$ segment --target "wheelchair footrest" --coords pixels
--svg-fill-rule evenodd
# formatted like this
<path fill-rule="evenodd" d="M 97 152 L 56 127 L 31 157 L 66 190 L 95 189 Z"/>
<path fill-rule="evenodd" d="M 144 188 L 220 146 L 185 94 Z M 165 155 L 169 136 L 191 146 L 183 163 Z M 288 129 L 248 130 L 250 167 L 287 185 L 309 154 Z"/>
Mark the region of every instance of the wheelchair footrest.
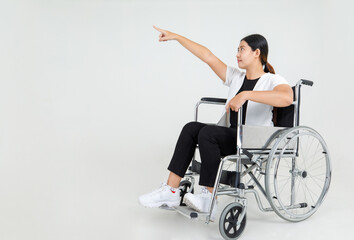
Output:
<path fill-rule="evenodd" d="M 191 208 L 187 206 L 177 206 L 172 208 L 177 212 L 178 212 L 184 216 L 190 219 L 194 219 L 198 220 L 207 221 L 207 217 L 209 216 L 209 213 L 204 213 L 198 212 Z"/>

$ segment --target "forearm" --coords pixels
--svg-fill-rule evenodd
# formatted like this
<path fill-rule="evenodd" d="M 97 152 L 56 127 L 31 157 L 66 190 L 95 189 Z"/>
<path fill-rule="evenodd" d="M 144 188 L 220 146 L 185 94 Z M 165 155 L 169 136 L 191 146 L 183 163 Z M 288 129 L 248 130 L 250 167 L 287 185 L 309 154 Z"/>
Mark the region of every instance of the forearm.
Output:
<path fill-rule="evenodd" d="M 211 55 L 212 55 L 211 51 L 207 48 L 182 36 L 181 35 L 177 35 L 176 38 L 177 41 L 184 47 L 200 59 L 204 62 L 208 63 L 208 60 Z"/>
<path fill-rule="evenodd" d="M 293 101 L 291 93 L 287 91 L 276 91 L 272 90 L 274 91 L 244 91 L 246 99 L 252 101 L 269 105 L 277 107 L 285 107 L 290 105 Z"/>

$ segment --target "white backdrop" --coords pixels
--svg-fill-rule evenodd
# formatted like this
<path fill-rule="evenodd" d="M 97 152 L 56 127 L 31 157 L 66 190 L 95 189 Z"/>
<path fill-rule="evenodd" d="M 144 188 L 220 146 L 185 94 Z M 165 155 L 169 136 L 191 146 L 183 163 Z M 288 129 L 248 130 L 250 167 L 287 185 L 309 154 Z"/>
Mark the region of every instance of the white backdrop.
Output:
<path fill-rule="evenodd" d="M 294 84 L 301 78 L 314 81 L 314 87 L 303 87 L 301 124 L 313 127 L 324 137 L 331 151 L 333 168 L 332 186 L 323 207 L 313 220 L 285 229 L 282 221 L 267 219 L 257 222 L 257 210 L 249 215 L 249 229 L 270 222 L 267 226 L 276 230 L 263 236 L 267 239 L 281 236 L 287 239 L 295 239 L 293 234 L 284 234 L 281 229 L 301 231 L 308 230 L 303 239 L 309 239 L 319 235 L 334 238 L 337 231 L 349 235 L 353 211 L 351 200 L 354 195 L 350 185 L 354 161 L 350 152 L 354 142 L 352 99 L 353 44 L 354 40 L 352 9 L 353 5 L 350 1 L 279 0 L 163 1 L 76 0 L 30 1 L 2 0 L 0 10 L 0 113 L 0 239 L 163 239 L 198 238 L 198 232 L 207 232 L 201 239 L 219 237 L 217 228 L 189 222 L 176 215 L 142 209 L 137 203 L 138 196 L 157 187 L 167 176 L 166 168 L 172 155 L 177 138 L 183 125 L 193 119 L 194 104 L 203 96 L 226 97 L 227 90 L 211 69 L 175 41 L 158 42 L 158 33 L 152 25 L 175 32 L 207 47 L 226 64 L 237 67 L 236 50 L 241 38 L 251 33 L 260 33 L 268 39 L 270 51 L 268 59 L 277 72 Z M 253 239 L 261 234 L 248 230 L 243 239 Z M 217 109 L 207 118 L 219 117 L 222 109 Z M 177 229 L 184 226 L 189 233 Z"/>

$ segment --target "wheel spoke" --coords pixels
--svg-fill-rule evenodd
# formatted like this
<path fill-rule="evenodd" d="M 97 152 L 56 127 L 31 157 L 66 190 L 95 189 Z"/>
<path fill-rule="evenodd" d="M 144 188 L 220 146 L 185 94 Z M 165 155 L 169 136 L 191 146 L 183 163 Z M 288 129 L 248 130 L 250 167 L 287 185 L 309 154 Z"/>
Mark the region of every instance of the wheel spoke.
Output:
<path fill-rule="evenodd" d="M 234 220 L 235 220 L 235 217 L 233 209 L 230 211 L 231 219 Z"/>
<path fill-rule="evenodd" d="M 313 177 L 323 176 L 327 174 L 325 173 L 320 173 L 322 174 L 310 175 Z"/>
<path fill-rule="evenodd" d="M 309 191 L 307 191 L 313 203 L 315 204 L 314 198 L 312 196 L 311 192 L 315 195 L 317 194 L 315 193 L 310 189 L 308 188 L 306 184 L 304 184 L 304 187 Z"/>
<path fill-rule="evenodd" d="M 313 173 L 313 171 L 324 167 L 322 166 L 318 166 L 320 167 L 317 167 L 311 170 Z"/>
<path fill-rule="evenodd" d="M 311 177 L 311 178 L 316 185 L 317 185 L 319 189 L 322 189 L 321 185 L 319 184 L 318 183 L 315 179 Z M 323 182 L 324 182 L 324 181 L 323 180 Z"/>
<path fill-rule="evenodd" d="M 279 156 L 279 161 L 284 160 L 282 162 L 285 162 L 289 168 L 291 168 L 288 162 L 286 161 L 284 161 L 288 158 L 281 158 L 281 156 Z"/>
<path fill-rule="evenodd" d="M 313 162 L 307 169 L 312 169 L 310 168 L 316 165 L 316 164 L 320 162 L 320 160 L 321 160 L 326 156 L 322 155 L 320 155 L 322 156 L 314 161 Z"/>
<path fill-rule="evenodd" d="M 320 145 L 320 141 L 319 143 L 318 141 L 316 149 L 309 160 L 310 161 L 312 160 L 313 162 L 313 160 L 318 152 L 318 149 Z M 311 163 L 309 162 L 309 164 L 310 166 L 312 162 Z"/>
<path fill-rule="evenodd" d="M 299 159 L 301 159 L 304 166 L 306 167 L 305 159 L 305 155 L 303 154 L 302 154 L 303 157 Z M 301 147 L 304 141 L 300 141 L 299 139 L 299 144 Z M 301 152 L 303 153 L 303 151 Z"/>
<path fill-rule="evenodd" d="M 310 151 L 312 148 L 313 143 L 315 139 L 316 138 L 312 138 L 311 144 L 307 146 L 309 147 L 308 148 L 307 155 L 305 156 L 308 156 Z M 309 135 L 308 138 L 310 137 Z"/>
<path fill-rule="evenodd" d="M 304 156 L 304 151 L 301 143 L 303 142 L 299 141 L 299 151 L 301 152 L 301 156 Z"/>
<path fill-rule="evenodd" d="M 312 175 L 308 173 L 309 177 L 315 179 L 316 179 L 321 182 L 325 182 L 326 181 L 322 178 L 318 177 L 318 174 L 317 176 L 313 175 Z M 322 176 L 324 175 L 323 173 Z"/>
<path fill-rule="evenodd" d="M 288 179 L 292 177 L 290 176 L 289 176 L 285 178 L 279 180 L 278 178 L 277 182 L 280 183 L 278 182 L 283 182 L 287 180 L 290 180 Z"/>
<path fill-rule="evenodd" d="M 234 221 L 233 220 L 230 216 L 229 218 L 225 219 L 225 223 L 230 222 L 230 223 Z"/>
<path fill-rule="evenodd" d="M 240 211 L 236 210 L 237 211 L 235 216 L 234 220 L 237 221 L 240 214 Z"/>
<path fill-rule="evenodd" d="M 236 225 L 229 223 L 229 225 L 226 230 L 227 233 L 229 233 L 231 229 Z"/>
<path fill-rule="evenodd" d="M 285 188 L 285 187 L 291 178 L 289 177 L 287 181 L 282 188 L 278 194 L 280 195 L 282 193 Z"/>

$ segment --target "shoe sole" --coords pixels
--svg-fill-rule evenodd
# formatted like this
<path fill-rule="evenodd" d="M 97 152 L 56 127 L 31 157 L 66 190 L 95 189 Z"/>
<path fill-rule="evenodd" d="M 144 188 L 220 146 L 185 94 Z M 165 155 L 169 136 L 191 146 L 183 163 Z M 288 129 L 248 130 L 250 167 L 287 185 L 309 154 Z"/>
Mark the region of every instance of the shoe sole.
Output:
<path fill-rule="evenodd" d="M 147 204 L 143 204 L 140 202 L 141 205 L 147 208 L 158 208 L 163 206 L 172 207 L 179 206 L 180 202 L 180 201 L 176 202 L 171 202 L 165 203 L 167 202 L 162 202 Z"/>

